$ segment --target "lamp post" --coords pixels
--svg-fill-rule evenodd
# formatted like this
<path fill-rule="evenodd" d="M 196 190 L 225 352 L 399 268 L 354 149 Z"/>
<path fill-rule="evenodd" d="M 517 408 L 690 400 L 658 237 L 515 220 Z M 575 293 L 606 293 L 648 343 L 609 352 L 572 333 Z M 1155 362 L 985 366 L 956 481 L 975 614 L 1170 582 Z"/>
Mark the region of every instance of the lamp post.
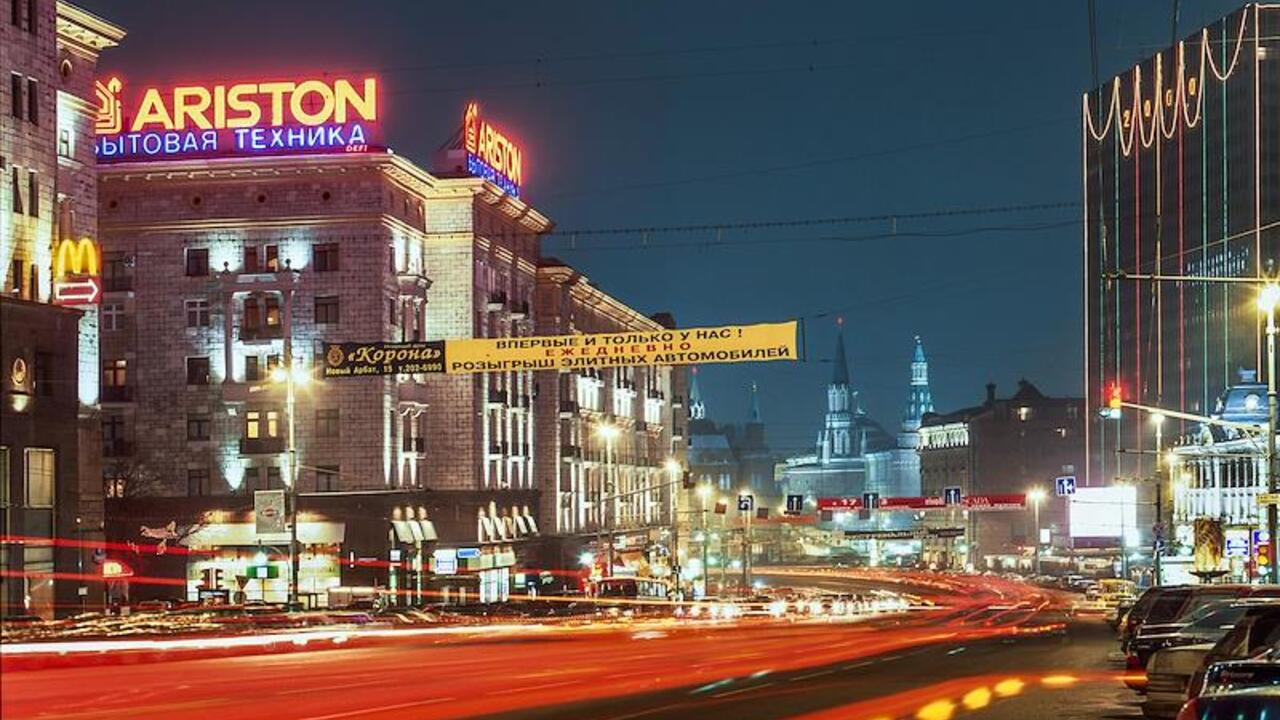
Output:
<path fill-rule="evenodd" d="M 298 468 L 295 426 L 295 386 L 306 385 L 310 380 L 310 375 L 296 364 L 291 356 L 287 366 L 281 365 L 273 369 L 271 377 L 274 382 L 284 384 L 286 389 L 287 449 L 289 463 L 287 497 L 289 536 L 289 561 L 290 565 L 288 595 L 288 607 L 292 610 L 298 608 L 299 596 L 298 508 Z"/>
<path fill-rule="evenodd" d="M 1041 503 L 1046 499 L 1046 492 L 1041 488 L 1037 487 L 1029 490 L 1026 497 L 1033 503 L 1034 524 L 1035 528 L 1033 537 L 1034 543 L 1034 571 L 1038 576 L 1041 572 L 1040 549 L 1040 509 Z"/>
<path fill-rule="evenodd" d="M 614 562 L 614 501 L 613 455 L 614 441 L 620 434 L 620 429 L 615 425 L 605 423 L 598 426 L 596 432 L 605 442 L 606 447 L 605 460 L 604 486 L 602 494 L 602 510 L 601 523 L 607 528 L 607 565 L 603 577 L 612 577 Z M 600 534 L 598 530 L 597 535 L 597 548 L 598 550 Z"/>
<path fill-rule="evenodd" d="M 1270 494 L 1277 492 L 1276 449 L 1275 445 L 1277 428 L 1276 352 L 1276 307 L 1280 302 L 1280 285 L 1273 281 L 1265 284 L 1259 294 L 1258 301 L 1259 308 L 1266 314 L 1267 358 L 1268 418 L 1265 448 L 1267 490 Z M 1277 506 L 1270 503 L 1267 507 L 1267 522 L 1269 538 L 1269 553 L 1272 560 L 1270 567 L 1270 582 L 1280 584 L 1280 568 L 1275 561 L 1277 544 Z"/>
<path fill-rule="evenodd" d="M 701 501 L 701 512 L 700 516 L 702 532 L 701 563 L 702 589 L 702 596 L 706 597 L 709 593 L 708 544 L 709 540 L 708 536 L 710 532 L 707 503 L 708 498 L 713 490 L 708 481 L 700 485 L 698 491 Z"/>
<path fill-rule="evenodd" d="M 673 511 L 671 516 L 672 524 L 671 546 L 670 550 L 671 566 L 674 582 L 674 589 L 679 592 L 681 582 L 679 552 L 679 512 Z M 668 492 L 676 493 L 676 485 L 679 480 L 682 467 L 678 460 L 670 457 L 664 464 L 669 479 Z"/>
<path fill-rule="evenodd" d="M 1163 438 L 1163 426 L 1167 418 L 1163 413 L 1157 412 L 1150 415 L 1150 420 L 1155 429 L 1155 488 L 1156 492 L 1155 505 L 1155 524 L 1157 532 L 1153 538 L 1153 582 L 1155 586 L 1160 586 L 1162 582 L 1162 558 L 1164 543 L 1163 539 L 1158 535 L 1164 531 L 1163 520 L 1163 487 L 1164 483 Z"/>

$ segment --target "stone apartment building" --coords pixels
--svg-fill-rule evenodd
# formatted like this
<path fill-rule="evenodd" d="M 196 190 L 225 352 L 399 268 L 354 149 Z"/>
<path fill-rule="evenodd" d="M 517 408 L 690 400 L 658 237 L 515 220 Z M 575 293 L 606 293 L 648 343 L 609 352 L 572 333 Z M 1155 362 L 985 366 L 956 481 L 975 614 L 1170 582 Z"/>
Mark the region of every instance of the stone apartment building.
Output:
<path fill-rule="evenodd" d="M 676 506 L 686 466 L 683 416 L 684 367 L 620 367 L 538 373 L 536 405 L 538 454 L 534 466 L 542 487 L 543 530 L 564 538 L 559 544 L 559 566 L 569 566 L 585 551 L 607 567 L 608 532 L 613 531 L 615 571 L 666 576 L 670 571 Z M 675 325 L 671 316 L 647 317 L 590 283 L 584 275 L 554 258 L 544 258 L 537 270 L 535 314 L 537 335 L 661 330 Z"/>
<path fill-rule="evenodd" d="M 997 397 L 995 384 L 988 384 L 984 404 L 947 413 L 926 413 L 920 428 L 919 452 L 922 492 L 925 497 L 944 497 L 946 488 L 959 487 L 963 496 L 1028 493 L 1034 487 L 1048 495 L 1040 510 L 1041 528 L 1048 528 L 1056 541 L 1066 543 L 1066 504 L 1054 495 L 1054 477 L 1075 473 L 1083 459 L 1083 399 L 1045 396 L 1027 380 L 1020 380 L 1016 393 L 1006 398 Z M 924 541 L 923 560 L 939 567 L 1013 568 L 1030 556 L 1037 539 L 1032 504 L 1018 510 L 974 511 L 955 506 L 924 513 L 927 528 L 963 528 L 960 537 L 931 538 Z"/>
<path fill-rule="evenodd" d="M 36 542 L 0 546 L 0 567 L 17 574 L 0 577 L 0 614 L 69 614 L 101 604 L 102 584 L 74 578 L 96 569 L 92 553 L 77 547 L 77 541 L 91 542 L 102 537 L 103 514 L 97 443 L 97 307 L 90 303 L 71 308 L 53 306 L 56 272 L 64 270 L 54 257 L 64 241 L 87 240 L 77 273 L 94 274 L 97 200 L 92 134 L 94 101 L 93 80 L 99 53 L 124 38 L 124 30 L 71 4 L 49 0 L 9 0 L 0 6 L 0 215 L 0 352 L 3 401 L 0 423 L 0 505 L 4 511 L 0 533 L 68 540 L 58 547 Z"/>

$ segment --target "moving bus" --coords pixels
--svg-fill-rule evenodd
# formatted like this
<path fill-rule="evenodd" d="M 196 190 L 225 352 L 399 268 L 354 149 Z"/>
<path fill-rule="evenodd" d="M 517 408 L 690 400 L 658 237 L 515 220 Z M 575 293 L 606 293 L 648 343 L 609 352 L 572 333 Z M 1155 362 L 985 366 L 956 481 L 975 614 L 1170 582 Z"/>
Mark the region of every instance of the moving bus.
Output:
<path fill-rule="evenodd" d="M 652 578 L 622 577 L 610 577 L 593 581 L 589 584 L 588 591 L 590 595 L 601 600 L 619 600 L 618 606 L 638 610 L 643 609 L 646 601 L 656 604 L 669 602 L 672 597 L 672 586 L 668 581 Z M 608 606 L 609 602 L 604 602 L 600 605 Z"/>

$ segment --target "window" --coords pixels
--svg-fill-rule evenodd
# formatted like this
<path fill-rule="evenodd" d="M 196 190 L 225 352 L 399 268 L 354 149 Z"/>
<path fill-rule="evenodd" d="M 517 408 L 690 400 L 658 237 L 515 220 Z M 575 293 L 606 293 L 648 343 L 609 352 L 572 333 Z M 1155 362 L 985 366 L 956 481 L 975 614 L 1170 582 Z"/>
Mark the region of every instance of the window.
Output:
<path fill-rule="evenodd" d="M 192 277 L 209 275 L 209 253 L 207 248 L 189 248 L 186 252 L 186 275 Z"/>
<path fill-rule="evenodd" d="M 35 34 L 37 30 L 37 26 L 38 18 L 36 8 L 36 4 L 37 0 L 27 0 L 27 29 L 31 34 Z M 16 4 L 20 0 L 12 0 Z"/>
<path fill-rule="evenodd" d="M 15 0 L 11 3 L 11 24 L 17 27 L 21 27 L 21 4 Z"/>
<path fill-rule="evenodd" d="M 324 272 L 339 271 L 339 245 L 336 243 L 324 243 L 313 246 L 313 263 L 315 271 Z"/>
<path fill-rule="evenodd" d="M 339 302 L 337 296 L 318 296 L 315 300 L 315 320 L 317 324 L 338 324 L 339 320 Z"/>
<path fill-rule="evenodd" d="M 186 360 L 186 376 L 188 385 L 208 385 L 210 381 L 210 362 L 208 356 L 204 357 L 188 357 Z"/>
<path fill-rule="evenodd" d="M 32 376 L 34 391 L 37 396 L 50 397 L 54 395 L 56 378 L 55 376 L 53 355 L 45 352 L 35 352 Z"/>
<path fill-rule="evenodd" d="M 334 492 L 338 490 L 338 481 L 340 473 L 338 465 L 324 465 L 316 468 L 316 490 L 319 492 Z"/>
<path fill-rule="evenodd" d="M 23 88 L 23 76 L 18 73 L 11 73 L 11 115 L 15 118 L 21 119 L 23 115 L 23 100 L 22 96 Z"/>
<path fill-rule="evenodd" d="M 274 273 L 280 271 L 279 249 L 279 245 L 271 244 L 264 247 L 265 255 L 265 267 L 267 271 Z"/>
<path fill-rule="evenodd" d="M 28 120 L 34 124 L 38 124 L 39 114 L 39 101 L 38 82 L 36 79 L 28 77 L 27 80 Z"/>
<path fill-rule="evenodd" d="M 1031 407 L 1025 406 L 1016 407 L 1016 415 L 1019 421 L 1025 422 L 1032 418 L 1033 412 Z"/>
<path fill-rule="evenodd" d="M 204 327 L 210 325 L 210 309 L 208 300 L 203 298 L 185 300 L 186 322 L 186 327 Z"/>
<path fill-rule="evenodd" d="M 202 496 L 210 494 L 210 476 L 207 468 L 188 468 L 187 473 L 188 496 Z"/>
<path fill-rule="evenodd" d="M 388 320 L 391 325 L 396 326 L 398 322 L 397 303 L 393 298 L 389 298 L 387 302 L 388 314 Z"/>
<path fill-rule="evenodd" d="M 251 410 L 246 413 L 245 437 L 249 439 L 272 438 L 279 438 L 279 410 Z"/>
<path fill-rule="evenodd" d="M 259 247 L 256 245 L 246 245 L 244 248 L 244 254 L 243 271 L 246 273 L 257 273 L 261 271 L 259 256 Z"/>
<path fill-rule="evenodd" d="M 260 358 L 257 356 L 245 356 L 245 382 L 258 382 L 262 380 L 262 375 L 260 365 Z"/>
<path fill-rule="evenodd" d="M 10 276 L 10 283 L 4 289 L 7 291 L 12 291 L 21 295 L 24 271 L 24 264 L 23 259 L 15 258 L 11 261 Z"/>
<path fill-rule="evenodd" d="M 102 267 L 102 277 L 104 284 L 104 289 L 108 291 L 125 291 L 132 290 L 132 273 L 130 267 L 130 260 L 121 254 L 117 253 L 104 256 Z M 68 215 L 72 215 L 68 203 L 66 206 Z"/>
<path fill-rule="evenodd" d="M 123 387 L 127 385 L 127 360 L 123 359 L 111 360 L 103 363 L 103 385 L 107 387 Z"/>
<path fill-rule="evenodd" d="M 51 449 L 27 448 L 25 452 L 25 478 L 24 494 L 27 507 L 38 508 L 52 508 L 54 504 L 55 452 Z"/>
<path fill-rule="evenodd" d="M 39 190 L 38 173 L 34 170 L 28 170 L 28 187 L 27 210 L 28 215 L 34 217 L 38 216 L 39 212 L 39 199 L 40 195 Z"/>
<path fill-rule="evenodd" d="M 115 331 L 123 329 L 124 323 L 124 306 L 120 303 L 104 303 L 102 306 L 102 329 L 105 331 Z"/>
<path fill-rule="evenodd" d="M 104 493 L 106 498 L 121 498 L 125 497 L 127 486 L 127 480 L 122 477 L 104 477 Z"/>
<path fill-rule="evenodd" d="M 102 430 L 102 439 L 105 446 L 124 439 L 125 433 L 124 429 L 125 425 L 125 418 L 120 415 L 112 414 L 110 415 L 104 415 L 101 422 Z"/>
<path fill-rule="evenodd" d="M 211 420 L 209 414 L 205 413 L 196 413 L 187 415 L 187 440 L 192 441 L 204 441 L 210 439 Z"/>
<path fill-rule="evenodd" d="M 265 299 L 265 325 L 269 327 L 278 327 L 281 323 L 281 317 L 280 302 L 278 297 L 270 296 Z"/>
<path fill-rule="evenodd" d="M 261 313 L 260 315 L 258 298 L 255 296 L 248 296 L 244 302 L 244 311 L 243 326 L 247 328 L 256 328 L 260 326 Z"/>
<path fill-rule="evenodd" d="M 275 410 L 268 410 L 266 414 L 266 429 L 269 437 L 275 438 L 280 436 L 279 427 L 279 412 Z"/>
<path fill-rule="evenodd" d="M 72 152 L 71 133 L 69 129 L 64 128 L 59 130 L 57 152 L 60 157 L 68 158 L 72 158 Z"/>
<path fill-rule="evenodd" d="M 262 435 L 262 415 L 261 411 L 252 410 L 246 413 L 245 433 L 245 437 L 249 439 L 259 439 Z"/>
<path fill-rule="evenodd" d="M 1067 406 L 1066 410 L 1067 418 L 1073 420 L 1078 419 L 1079 415 L 1079 406 L 1073 404 Z"/>
<path fill-rule="evenodd" d="M 316 410 L 316 436 L 324 438 L 336 438 L 340 436 L 340 412 L 338 408 L 321 408 Z"/>
<path fill-rule="evenodd" d="M 281 476 L 281 469 L 277 466 L 266 467 L 266 478 L 265 489 L 271 490 L 275 489 L 279 489 L 283 487 Z"/>
<path fill-rule="evenodd" d="M 11 208 L 12 212 L 19 214 L 23 213 L 23 207 L 20 189 L 20 171 L 18 166 L 14 165 L 11 169 Z"/>

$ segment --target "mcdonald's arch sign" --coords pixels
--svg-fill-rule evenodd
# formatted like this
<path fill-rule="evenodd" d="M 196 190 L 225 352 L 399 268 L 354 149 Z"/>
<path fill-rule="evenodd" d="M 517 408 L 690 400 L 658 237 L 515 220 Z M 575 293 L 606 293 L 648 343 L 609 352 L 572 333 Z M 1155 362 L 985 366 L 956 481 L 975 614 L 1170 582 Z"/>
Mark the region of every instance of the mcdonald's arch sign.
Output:
<path fill-rule="evenodd" d="M 56 305 L 88 305 L 100 303 L 102 288 L 100 275 L 101 261 L 99 248 L 94 241 L 86 237 L 78 240 L 65 239 L 57 242 L 54 255 L 53 276 L 53 300 Z"/>

